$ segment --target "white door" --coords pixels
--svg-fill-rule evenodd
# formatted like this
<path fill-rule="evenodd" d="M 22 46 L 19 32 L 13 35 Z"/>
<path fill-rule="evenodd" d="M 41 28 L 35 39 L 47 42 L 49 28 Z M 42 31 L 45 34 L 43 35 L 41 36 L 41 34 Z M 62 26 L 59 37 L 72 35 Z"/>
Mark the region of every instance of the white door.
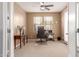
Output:
<path fill-rule="evenodd" d="M 68 43 L 68 12 L 67 10 L 64 14 L 64 41 Z"/>

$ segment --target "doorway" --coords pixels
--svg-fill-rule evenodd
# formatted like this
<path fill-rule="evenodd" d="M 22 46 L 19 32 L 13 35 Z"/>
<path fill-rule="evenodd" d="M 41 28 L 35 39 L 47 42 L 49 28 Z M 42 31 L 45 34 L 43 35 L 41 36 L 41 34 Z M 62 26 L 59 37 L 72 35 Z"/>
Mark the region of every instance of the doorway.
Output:
<path fill-rule="evenodd" d="M 12 36 L 11 43 L 13 42 L 13 38 Z M 11 45 L 11 47 L 10 48 L 14 46 L 15 45 Z M 11 50 L 14 51 L 13 47 Z M 64 40 L 67 41 L 68 41 L 68 39 Z M 13 7 L 13 5 L 11 6 Z M 13 8 L 11 9 L 13 10 Z M 13 16 L 12 14 L 11 16 Z M 72 6 L 72 3 L 71 4 Z M 72 7 L 72 9 L 73 9 L 73 8 Z M 12 27 L 13 27 L 13 26 L 12 25 Z M 13 29 L 12 28 L 12 30 L 13 30 Z M 70 30 L 71 30 L 71 29 L 70 28 Z M 66 29 L 66 31 L 67 31 L 67 30 Z M 13 33 L 12 34 L 13 36 Z M 66 32 L 66 34 L 67 34 L 67 33 Z M 72 33 L 71 32 L 71 34 L 72 34 Z M 70 44 L 71 46 L 71 43 Z M 14 53 L 14 52 L 13 51 L 13 53 Z"/>

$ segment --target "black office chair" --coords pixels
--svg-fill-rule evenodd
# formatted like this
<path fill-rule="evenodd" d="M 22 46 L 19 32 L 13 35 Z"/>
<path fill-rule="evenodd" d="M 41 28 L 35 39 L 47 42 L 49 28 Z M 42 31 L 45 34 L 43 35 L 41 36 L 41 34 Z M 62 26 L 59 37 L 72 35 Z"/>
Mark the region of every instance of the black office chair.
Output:
<path fill-rule="evenodd" d="M 38 42 L 42 42 L 46 41 L 46 38 L 45 33 L 44 26 L 39 26 L 38 29 L 37 38 L 40 38 L 40 41 Z M 45 39 L 45 40 L 41 40 L 44 39 Z"/>

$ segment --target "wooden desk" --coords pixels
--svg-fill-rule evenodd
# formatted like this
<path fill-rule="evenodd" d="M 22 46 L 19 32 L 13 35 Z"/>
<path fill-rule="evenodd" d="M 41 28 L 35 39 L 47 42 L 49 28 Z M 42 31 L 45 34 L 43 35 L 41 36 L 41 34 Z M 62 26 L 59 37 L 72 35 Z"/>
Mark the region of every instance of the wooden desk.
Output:
<path fill-rule="evenodd" d="M 22 46 L 22 41 L 25 46 L 25 40 L 27 44 L 28 43 L 28 39 L 27 36 L 23 35 L 24 36 L 18 35 L 14 35 L 14 45 L 16 50 L 16 40 L 19 39 L 20 41 L 20 49 Z"/>
<path fill-rule="evenodd" d="M 21 41 L 21 35 L 14 35 L 14 40 L 15 50 L 16 48 L 16 40 L 19 39 L 20 41 L 20 49 L 21 47 L 21 43 L 22 39 Z"/>

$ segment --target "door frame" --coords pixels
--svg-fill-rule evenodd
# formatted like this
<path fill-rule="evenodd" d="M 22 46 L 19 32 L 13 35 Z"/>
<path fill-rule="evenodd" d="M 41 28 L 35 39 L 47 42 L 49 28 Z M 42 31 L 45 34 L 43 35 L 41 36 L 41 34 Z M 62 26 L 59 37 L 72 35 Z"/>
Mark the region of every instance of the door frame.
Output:
<path fill-rule="evenodd" d="M 67 56 L 72 57 L 76 57 L 76 38 L 77 40 L 76 35 L 76 2 L 70 2 L 69 5 L 69 43 L 68 41 L 69 45 L 68 44 L 69 48 L 69 55 Z"/>
<path fill-rule="evenodd" d="M 9 16 L 10 20 L 11 24 L 10 22 L 11 26 L 11 36 L 10 45 L 11 43 L 10 48 L 10 55 L 8 56 L 13 57 L 14 55 L 14 33 L 13 29 L 14 31 L 13 27 L 14 15 L 13 17 L 14 13 L 14 2 L 10 2 L 9 4 L 10 10 L 10 18 Z"/>
<path fill-rule="evenodd" d="M 6 27 L 7 14 L 7 3 L 6 2 L 2 2 L 3 6 L 3 55 L 1 56 L 6 57 L 7 55 L 7 27 L 6 29 L 7 25 Z"/>
<path fill-rule="evenodd" d="M 75 49 L 76 48 L 75 42 L 76 43 L 76 40 L 75 40 L 76 38 L 75 38 L 75 33 L 74 30 L 77 30 L 75 29 L 75 20 L 76 18 L 75 18 L 76 16 L 74 16 L 74 19 L 73 20 L 72 23 L 74 23 L 72 27 L 71 24 L 68 25 L 71 26 L 69 29 L 69 53 L 68 54 L 69 54 L 69 56 L 74 57 L 76 56 L 76 50 Z M 13 15 L 14 15 L 14 2 L 10 2 L 9 5 L 10 6 L 10 22 L 11 22 L 11 40 L 10 40 L 10 43 L 11 45 L 10 45 L 10 57 L 13 57 L 14 56 L 14 37 L 13 37 L 13 20 L 14 20 Z M 75 6 L 75 3 L 69 3 L 69 9 L 70 9 L 69 11 L 69 23 L 71 22 L 71 19 L 72 17 L 71 17 L 70 12 L 72 14 L 72 11 L 74 15 L 75 15 L 75 10 L 74 11 L 72 10 L 71 9 L 74 9 Z M 73 34 L 72 34 L 72 31 L 73 31 Z M 73 30 L 71 28 L 73 28 Z M 72 38 L 72 36 L 74 37 Z M 72 39 L 74 39 L 72 40 Z M 73 43 L 73 44 L 72 43 Z"/>
<path fill-rule="evenodd" d="M 76 24 L 76 55 L 77 57 L 77 53 L 79 49 L 78 50 L 79 46 L 77 46 L 78 42 L 77 43 L 79 33 L 77 29 L 79 29 L 79 16 L 78 18 L 79 14 L 79 10 L 78 12 L 79 8 L 79 2 L 77 2 L 76 5 L 76 19 L 77 17 Z"/>
<path fill-rule="evenodd" d="M 13 32 L 13 18 L 14 8 L 13 10 L 14 6 L 14 3 L 12 2 L 2 2 L 3 6 L 3 48 L 2 46 L 3 50 L 3 55 L 1 56 L 6 57 L 9 55 L 9 57 L 13 57 L 14 55 L 14 45 Z M 11 36 L 10 40 L 11 39 L 9 44 L 10 44 L 9 52 L 8 53 L 7 46 L 7 42 L 8 44 L 7 37 L 7 32 L 8 34 L 7 29 L 8 31 L 7 26 L 7 24 L 8 16 L 10 21 L 10 31 L 11 35 L 10 38 Z M 9 6 L 9 17 L 8 14 L 7 13 L 7 9 Z"/>

